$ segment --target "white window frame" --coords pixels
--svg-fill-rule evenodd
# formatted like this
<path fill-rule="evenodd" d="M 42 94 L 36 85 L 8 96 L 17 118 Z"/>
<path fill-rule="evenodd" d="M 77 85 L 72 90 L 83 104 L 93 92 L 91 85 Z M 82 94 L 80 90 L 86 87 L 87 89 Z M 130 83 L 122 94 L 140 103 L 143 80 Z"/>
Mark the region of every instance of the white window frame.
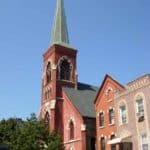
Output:
<path fill-rule="evenodd" d="M 140 122 L 142 122 L 138 120 L 141 118 L 139 117 L 143 117 L 143 120 L 142 121 L 144 121 L 144 102 L 142 98 L 140 98 L 136 100 L 136 111 L 137 121 Z M 141 104 L 143 108 L 142 107 L 142 112 L 139 108 L 139 102 L 143 102 Z"/>
<path fill-rule="evenodd" d="M 140 136 L 141 150 L 146 150 L 144 149 L 143 149 L 143 145 L 147 145 L 147 150 L 149 149 L 148 138 L 147 134 L 145 133 L 141 134 Z M 145 135 L 145 139 L 143 138 Z M 143 141 L 144 140 L 146 141 Z"/>
<path fill-rule="evenodd" d="M 128 123 L 127 110 L 127 106 L 125 105 L 121 105 L 123 106 L 119 106 L 119 116 L 120 120 L 119 118 L 120 122 L 120 125 L 127 124 Z M 125 112 L 126 122 L 123 122 L 122 116 L 123 112 L 122 114 L 122 109 L 120 108 L 125 107 Z"/>
<path fill-rule="evenodd" d="M 109 125 L 114 125 L 115 123 L 115 113 L 114 108 L 110 108 L 108 111 L 109 123 Z M 114 115 L 112 120 L 113 120 L 110 124 L 110 113 L 111 109 L 113 111 L 113 115 Z"/>
<path fill-rule="evenodd" d="M 99 128 L 104 128 L 105 124 L 105 114 L 102 110 L 100 113 L 99 111 Z M 103 125 L 101 125 L 100 116 L 100 114 L 103 114 Z"/>

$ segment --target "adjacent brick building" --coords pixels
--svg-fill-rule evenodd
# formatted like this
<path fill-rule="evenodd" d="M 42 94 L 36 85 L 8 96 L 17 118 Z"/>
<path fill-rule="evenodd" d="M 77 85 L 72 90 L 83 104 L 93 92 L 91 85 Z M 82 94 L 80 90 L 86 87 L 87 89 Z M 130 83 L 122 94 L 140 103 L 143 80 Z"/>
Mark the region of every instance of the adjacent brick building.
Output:
<path fill-rule="evenodd" d="M 116 144 L 117 148 L 121 150 L 149 150 L 150 148 L 150 97 L 150 75 L 148 74 L 147 74 L 131 82 L 126 85 L 124 90 L 115 94 L 115 107 L 117 114 L 116 118 L 117 117 L 116 121 L 117 125 L 117 136 L 115 140 L 110 141 L 110 144 Z"/>
<path fill-rule="evenodd" d="M 96 119 L 96 131 L 97 141 L 96 139 L 97 150 L 115 150 L 115 145 L 112 145 L 108 144 L 109 140 L 110 140 L 116 137 L 117 126 L 116 125 L 116 112 L 114 106 L 114 93 L 117 91 L 122 91 L 124 87 L 108 75 L 106 75 L 99 90 L 95 100 Z"/>

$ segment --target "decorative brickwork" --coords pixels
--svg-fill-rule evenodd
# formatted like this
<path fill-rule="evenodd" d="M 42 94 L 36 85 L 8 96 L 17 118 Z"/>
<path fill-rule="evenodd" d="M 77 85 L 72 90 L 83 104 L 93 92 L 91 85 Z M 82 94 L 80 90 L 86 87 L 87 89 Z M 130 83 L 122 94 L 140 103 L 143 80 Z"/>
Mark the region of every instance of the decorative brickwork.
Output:
<path fill-rule="evenodd" d="M 105 147 L 106 150 L 111 150 L 111 145 L 107 143 L 111 140 L 111 136 L 116 134 L 117 130 L 116 121 L 116 112 L 114 108 L 115 107 L 114 102 L 114 95 L 116 91 L 121 91 L 125 88 L 116 81 L 110 77 L 111 76 L 106 75 L 100 88 L 96 98 L 95 101 L 95 108 L 97 116 L 96 119 L 96 128 L 97 134 L 96 132 L 97 140 L 96 138 L 97 144 L 97 150 L 101 150 L 102 147 Z M 103 114 L 103 119 L 101 117 L 101 114 Z M 102 121 L 102 119 L 103 120 L 103 124 Z M 103 145 L 100 144 L 104 143 L 103 144 Z"/>

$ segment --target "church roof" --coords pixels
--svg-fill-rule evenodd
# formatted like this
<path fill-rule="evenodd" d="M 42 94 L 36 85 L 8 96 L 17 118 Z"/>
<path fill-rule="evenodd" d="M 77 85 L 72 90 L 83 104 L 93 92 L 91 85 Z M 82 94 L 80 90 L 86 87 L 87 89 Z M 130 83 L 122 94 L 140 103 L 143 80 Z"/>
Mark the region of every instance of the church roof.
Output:
<path fill-rule="evenodd" d="M 53 28 L 52 33 L 51 45 L 56 44 L 62 45 L 65 46 L 69 46 L 69 42 L 68 31 L 67 26 L 65 13 L 64 4 L 63 0 L 57 0 L 57 3 L 55 15 Z"/>
<path fill-rule="evenodd" d="M 66 87 L 63 88 L 68 97 L 72 103 L 80 113 L 83 117 L 95 118 L 96 117 L 94 105 L 94 100 L 96 95 L 98 91 L 98 87 L 93 86 L 86 84 L 82 83 L 78 83 L 78 87 L 77 89 Z"/>

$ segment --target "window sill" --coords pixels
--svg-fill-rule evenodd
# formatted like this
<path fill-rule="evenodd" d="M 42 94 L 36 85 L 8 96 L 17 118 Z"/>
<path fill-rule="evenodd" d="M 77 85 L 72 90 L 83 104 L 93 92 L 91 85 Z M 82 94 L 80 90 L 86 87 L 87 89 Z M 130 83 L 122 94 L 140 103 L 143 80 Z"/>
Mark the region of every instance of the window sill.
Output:
<path fill-rule="evenodd" d="M 101 129 L 106 128 L 104 126 L 100 126 L 99 129 Z"/>
<path fill-rule="evenodd" d="M 64 142 L 64 144 L 68 144 L 81 141 L 81 139 L 75 139 L 71 140 L 67 141 L 69 142 Z"/>
<path fill-rule="evenodd" d="M 114 126 L 115 124 L 116 123 L 113 123 L 109 124 L 109 126 Z"/>
<path fill-rule="evenodd" d="M 114 100 L 112 99 L 108 99 L 107 102 L 112 102 Z"/>
<path fill-rule="evenodd" d="M 74 83 L 72 80 L 64 80 L 58 79 L 59 82 L 63 82 Z"/>

